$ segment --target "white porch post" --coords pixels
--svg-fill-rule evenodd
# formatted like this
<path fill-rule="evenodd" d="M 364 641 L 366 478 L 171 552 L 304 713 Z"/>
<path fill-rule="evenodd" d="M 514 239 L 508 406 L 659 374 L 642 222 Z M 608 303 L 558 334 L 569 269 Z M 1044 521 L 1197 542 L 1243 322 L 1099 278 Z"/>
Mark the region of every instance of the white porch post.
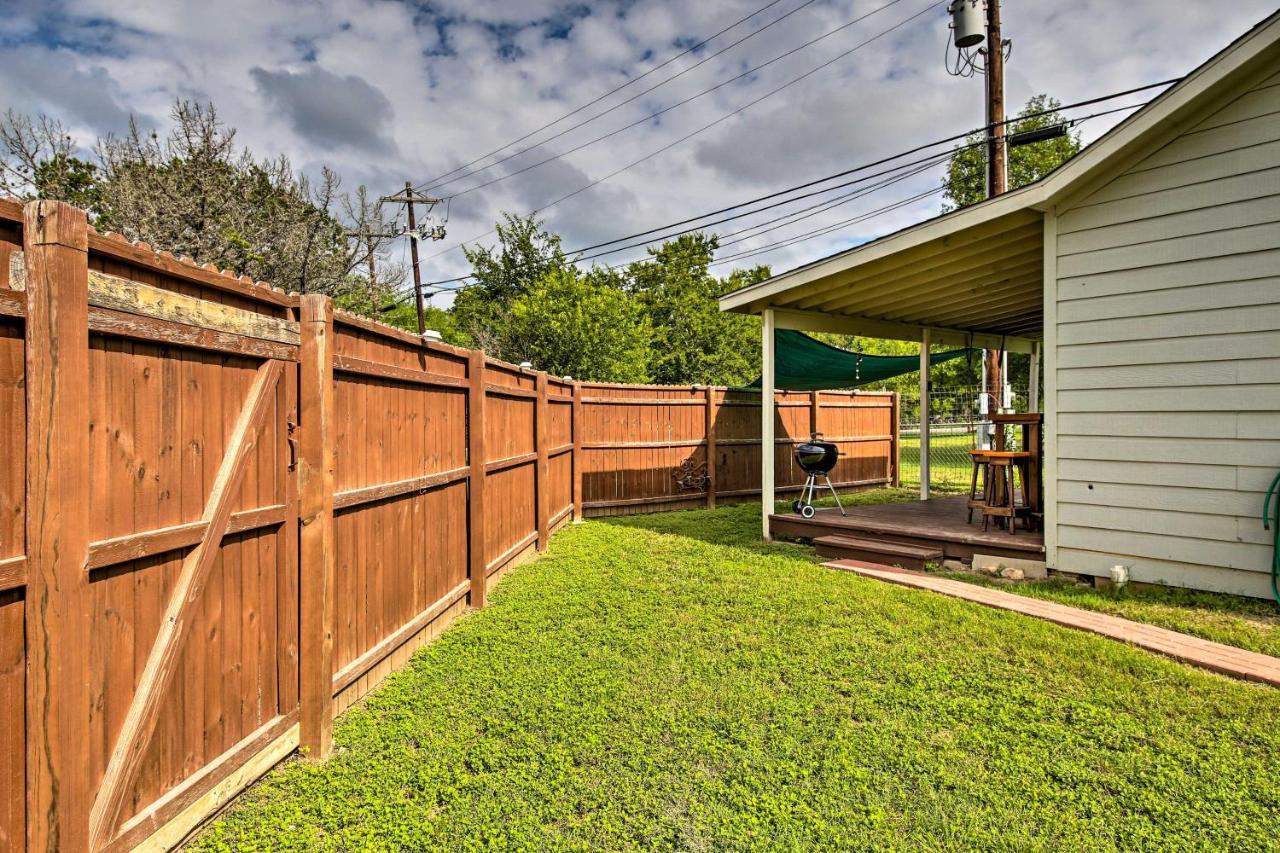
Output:
<path fill-rule="evenodd" d="M 771 539 L 770 520 L 775 498 L 774 468 L 775 464 L 775 433 L 774 429 L 775 411 L 775 331 L 776 323 L 774 310 L 766 308 L 762 313 L 761 442 L 761 457 L 762 534 L 766 541 Z"/>
<path fill-rule="evenodd" d="M 1039 368 L 1041 341 L 1033 342 L 1029 365 L 1028 411 L 1032 413 L 1039 411 Z"/>
<path fill-rule="evenodd" d="M 920 382 L 920 426 L 919 449 L 920 485 L 920 497 L 922 501 L 929 499 L 930 462 L 929 463 L 930 421 L 929 388 L 930 384 L 930 360 L 929 356 L 930 340 L 930 332 L 927 327 L 922 329 L 921 338 L 919 378 Z"/>

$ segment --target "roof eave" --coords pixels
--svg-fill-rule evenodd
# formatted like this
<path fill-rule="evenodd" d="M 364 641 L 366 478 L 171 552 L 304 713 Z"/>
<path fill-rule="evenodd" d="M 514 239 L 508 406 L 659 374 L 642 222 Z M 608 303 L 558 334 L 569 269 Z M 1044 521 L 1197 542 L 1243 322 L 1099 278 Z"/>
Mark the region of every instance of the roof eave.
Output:
<path fill-rule="evenodd" d="M 848 271 L 876 260 L 1022 210 L 1041 209 L 1044 202 L 1044 186 L 1042 181 L 916 224 L 828 257 L 807 264 L 720 297 L 720 310 L 741 313 L 755 313 L 768 305 L 771 296 L 835 273 Z"/>

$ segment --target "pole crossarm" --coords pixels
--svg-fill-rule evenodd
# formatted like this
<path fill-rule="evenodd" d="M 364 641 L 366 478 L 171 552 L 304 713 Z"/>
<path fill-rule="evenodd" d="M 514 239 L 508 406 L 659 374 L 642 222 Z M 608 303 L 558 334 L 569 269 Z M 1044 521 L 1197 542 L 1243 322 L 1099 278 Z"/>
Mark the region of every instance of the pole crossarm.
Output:
<path fill-rule="evenodd" d="M 379 203 L 401 203 L 406 204 L 410 203 L 432 205 L 442 203 L 444 199 L 433 197 L 413 195 L 405 195 L 384 196 L 379 198 Z"/>

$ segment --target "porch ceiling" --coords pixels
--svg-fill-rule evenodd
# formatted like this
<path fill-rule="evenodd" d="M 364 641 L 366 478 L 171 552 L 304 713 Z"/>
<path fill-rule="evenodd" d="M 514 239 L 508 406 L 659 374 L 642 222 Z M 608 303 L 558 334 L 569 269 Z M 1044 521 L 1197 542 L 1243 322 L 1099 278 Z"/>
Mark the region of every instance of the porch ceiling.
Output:
<path fill-rule="evenodd" d="M 952 213 L 780 275 L 721 298 L 722 310 L 756 314 L 769 307 L 778 311 L 779 327 L 859 333 L 871 336 L 918 340 L 921 327 L 936 331 L 935 341 L 963 342 L 972 335 L 975 346 L 990 346 L 993 335 L 1027 341 L 1042 338 L 1044 254 L 1043 214 L 1012 193 L 962 219 Z"/>

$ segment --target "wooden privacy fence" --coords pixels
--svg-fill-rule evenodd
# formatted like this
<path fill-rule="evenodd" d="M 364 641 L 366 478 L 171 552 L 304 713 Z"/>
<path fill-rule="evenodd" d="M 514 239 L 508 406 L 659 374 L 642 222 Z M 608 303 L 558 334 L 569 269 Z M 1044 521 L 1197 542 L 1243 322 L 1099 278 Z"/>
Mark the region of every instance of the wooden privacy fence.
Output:
<path fill-rule="evenodd" d="M 83 212 L 56 202 L 0 203 L 0 721 L 0 849 L 108 850 L 172 846 L 235 793 L 299 745 L 318 757 L 329 751 L 332 720 L 469 607 L 482 607 L 491 584 L 574 517 L 706 503 L 758 492 L 759 398 L 720 389 L 613 386 L 559 380 L 334 311 L 328 298 L 289 294 L 89 230 Z M 795 484 L 789 445 L 817 426 L 846 451 L 836 478 L 847 485 L 883 484 L 896 478 L 896 401 L 891 395 L 779 394 L 778 482 Z"/>
<path fill-rule="evenodd" d="M 622 385 L 581 382 L 583 506 L 587 516 L 651 512 L 748 498 L 760 495 L 761 425 L 759 393 L 717 387 Z M 793 447 L 817 432 L 839 446 L 841 457 L 830 478 L 839 489 L 898 483 L 898 395 L 847 391 L 777 391 L 776 400 L 774 467 L 778 494 L 798 493 L 805 476 L 794 461 Z"/>

